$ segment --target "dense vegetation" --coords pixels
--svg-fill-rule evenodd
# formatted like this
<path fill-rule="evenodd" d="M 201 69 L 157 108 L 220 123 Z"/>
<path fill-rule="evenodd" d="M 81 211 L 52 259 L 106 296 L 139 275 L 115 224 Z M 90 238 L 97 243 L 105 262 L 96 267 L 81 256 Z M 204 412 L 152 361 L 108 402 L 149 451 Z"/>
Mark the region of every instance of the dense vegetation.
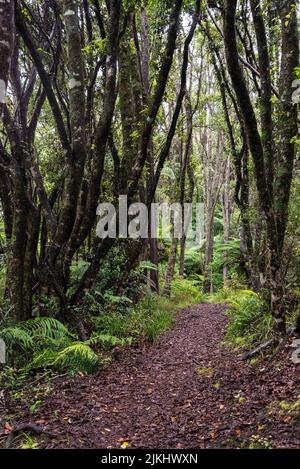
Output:
<path fill-rule="evenodd" d="M 143 340 L 155 341 L 159 334 L 172 326 L 177 310 L 189 305 L 204 302 L 228 304 L 227 341 L 234 347 L 254 348 L 270 338 L 284 338 L 300 317 L 300 175 L 298 130 L 300 93 L 299 34 L 298 30 L 299 10 L 297 1 L 233 0 L 208 1 L 192 0 L 81 0 L 8 0 L 0 3 L 0 338 L 7 346 L 7 361 L 0 371 L 0 384 L 13 389 L 33 376 L 55 372 L 90 373 L 109 363 L 119 350 Z M 203 240 L 177 238 L 174 233 L 174 217 L 170 222 L 171 237 L 154 236 L 151 222 L 147 239 L 99 238 L 96 233 L 98 203 L 104 202 L 118 205 L 119 195 L 127 195 L 127 209 L 133 202 L 143 202 L 149 209 L 153 202 L 204 204 L 205 221 Z"/>

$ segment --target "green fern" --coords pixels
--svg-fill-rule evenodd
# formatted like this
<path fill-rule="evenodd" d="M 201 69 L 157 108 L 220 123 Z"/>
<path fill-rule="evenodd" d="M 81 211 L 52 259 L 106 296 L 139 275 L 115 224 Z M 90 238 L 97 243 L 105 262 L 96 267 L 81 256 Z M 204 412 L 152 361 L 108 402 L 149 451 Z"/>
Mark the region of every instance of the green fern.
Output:
<path fill-rule="evenodd" d="M 88 343 L 92 345 L 99 345 L 105 348 L 108 347 L 108 348 L 112 347 L 119 346 L 131 345 L 132 341 L 132 337 L 119 338 L 110 334 L 106 334 L 102 333 L 103 334 L 93 334 L 91 338 Z"/>
<path fill-rule="evenodd" d="M 52 350 L 49 347 L 41 352 L 36 353 L 33 358 L 26 366 L 25 369 L 27 371 L 41 369 L 50 368 L 52 367 L 54 362 L 57 358 L 59 352 Z"/>
<path fill-rule="evenodd" d="M 19 327 L 28 332 L 31 336 L 35 338 L 40 337 L 47 339 L 52 339 L 57 340 L 63 337 L 71 337 L 76 338 L 70 332 L 65 325 L 64 326 L 61 322 L 54 318 L 48 317 L 36 317 L 38 318 L 31 319 L 21 324 Z"/>
<path fill-rule="evenodd" d="M 5 342 L 8 347 L 15 348 L 20 348 L 24 351 L 28 352 L 39 347 L 41 342 L 48 346 L 57 345 L 60 340 L 61 342 L 60 348 L 65 347 L 68 341 L 75 338 L 63 324 L 54 318 L 42 317 L 38 317 L 18 324 L 18 325 L 6 327 L 7 328 L 0 329 L 0 338 Z"/>
<path fill-rule="evenodd" d="M 25 372 L 42 368 L 51 368 L 62 369 L 74 372 L 79 371 L 91 373 L 97 369 L 100 364 L 99 358 L 88 345 L 88 343 L 74 342 L 77 336 L 72 335 L 65 325 L 53 318 L 43 317 L 38 317 L 17 325 L 4 328 L 0 331 L 0 338 L 3 339 L 7 346 L 13 350 L 18 348 L 26 352 L 27 356 L 23 356 L 18 357 L 18 365 L 22 367 Z M 101 339 L 105 342 L 105 337 Z"/>
<path fill-rule="evenodd" d="M 89 374 L 96 371 L 100 365 L 100 360 L 98 356 L 87 344 L 81 343 L 74 343 L 60 352 L 58 354 L 56 358 L 52 364 L 55 368 L 62 369 L 66 369 L 74 372 L 78 371 L 85 372 Z"/>
<path fill-rule="evenodd" d="M 136 270 L 139 272 L 143 272 L 142 271 L 147 269 L 148 270 L 157 271 L 157 265 L 156 265 L 149 261 L 145 260 L 139 263 L 139 265 Z"/>
<path fill-rule="evenodd" d="M 29 333 L 20 327 L 15 326 L 11 326 L 0 330 L 0 337 L 5 343 L 8 348 L 19 348 L 26 352 L 32 350 L 34 343 L 33 339 Z"/>

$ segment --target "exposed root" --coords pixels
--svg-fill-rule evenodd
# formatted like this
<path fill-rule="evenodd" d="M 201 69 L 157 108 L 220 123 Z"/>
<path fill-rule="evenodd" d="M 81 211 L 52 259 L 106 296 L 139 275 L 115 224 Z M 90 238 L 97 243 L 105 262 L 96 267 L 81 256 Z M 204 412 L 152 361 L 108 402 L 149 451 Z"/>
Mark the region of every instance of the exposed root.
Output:
<path fill-rule="evenodd" d="M 11 446 L 15 438 L 21 433 L 26 433 L 24 432 L 31 433 L 37 435 L 41 435 L 42 433 L 46 433 L 43 428 L 37 425 L 33 424 L 21 424 L 23 425 L 16 426 L 9 434 L 6 441 L 5 445 L 5 449 L 9 449 Z"/>

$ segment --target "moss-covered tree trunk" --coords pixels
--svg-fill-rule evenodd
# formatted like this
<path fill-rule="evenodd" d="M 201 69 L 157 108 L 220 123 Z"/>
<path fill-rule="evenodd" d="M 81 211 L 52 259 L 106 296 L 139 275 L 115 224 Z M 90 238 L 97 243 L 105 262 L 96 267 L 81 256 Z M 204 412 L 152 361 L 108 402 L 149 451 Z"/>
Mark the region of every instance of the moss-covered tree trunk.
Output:
<path fill-rule="evenodd" d="M 279 100 L 280 137 L 275 149 L 272 136 L 273 118 L 270 95 L 272 90 L 271 85 L 269 56 L 263 15 L 261 9 L 260 1 L 252 1 L 251 5 L 258 49 L 260 79 L 261 83 L 261 122 L 262 136 L 258 129 L 258 120 L 250 97 L 250 93 L 240 65 L 235 28 L 237 0 L 225 0 L 224 11 L 224 38 L 226 53 L 226 59 L 229 72 L 246 129 L 249 146 L 253 158 L 255 180 L 260 202 L 260 209 L 264 217 L 266 225 L 266 235 L 270 261 L 269 270 L 271 298 L 271 310 L 279 332 L 284 335 L 286 330 L 285 319 L 283 265 L 283 249 L 288 216 L 288 206 L 295 154 L 295 138 L 297 134 L 297 111 L 292 99 L 294 72 L 299 64 L 299 46 L 296 7 L 293 1 L 286 1 L 277 5 L 281 20 L 281 62 Z M 273 182 L 273 173 L 277 174 Z"/>

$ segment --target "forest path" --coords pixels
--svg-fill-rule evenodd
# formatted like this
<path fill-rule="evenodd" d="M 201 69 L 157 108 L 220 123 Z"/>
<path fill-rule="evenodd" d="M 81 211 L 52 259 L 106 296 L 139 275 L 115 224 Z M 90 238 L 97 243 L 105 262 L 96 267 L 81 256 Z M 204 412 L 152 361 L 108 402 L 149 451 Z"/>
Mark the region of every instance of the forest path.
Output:
<path fill-rule="evenodd" d="M 120 447 L 137 448 L 207 448 L 240 446 L 248 442 L 251 435 L 257 435 L 261 438 L 271 438 L 273 446 L 300 447 L 300 429 L 281 417 L 268 414 L 266 407 L 274 401 L 291 398 L 295 393 L 296 381 L 296 372 L 286 354 L 276 358 L 276 364 L 252 366 L 242 361 L 237 354 L 222 344 L 227 319 L 222 305 L 202 304 L 185 309 L 179 314 L 174 328 L 166 333 L 154 344 L 140 344 L 121 353 L 110 366 L 96 375 L 69 380 L 61 379 L 54 382 L 54 388 L 34 416 L 23 411 L 22 422 L 40 422 L 53 437 L 41 437 L 38 447 L 55 448 L 116 448 Z"/>

